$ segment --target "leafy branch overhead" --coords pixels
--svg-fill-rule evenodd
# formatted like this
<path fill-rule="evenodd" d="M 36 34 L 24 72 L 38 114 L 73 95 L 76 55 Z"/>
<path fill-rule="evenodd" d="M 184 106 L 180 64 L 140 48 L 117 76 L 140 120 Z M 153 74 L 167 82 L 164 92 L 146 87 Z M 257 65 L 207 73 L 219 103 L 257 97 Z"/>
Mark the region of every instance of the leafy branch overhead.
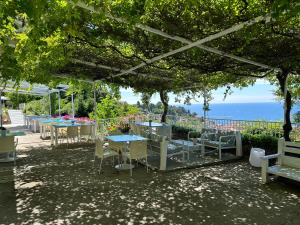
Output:
<path fill-rule="evenodd" d="M 199 84 L 209 83 L 212 88 L 232 83 L 244 85 L 246 83 L 251 84 L 247 76 L 262 76 L 267 70 L 256 66 L 244 63 L 197 48 L 192 48 L 153 63 L 147 63 L 150 59 L 183 46 L 183 43 L 151 33 L 139 28 L 135 24 L 143 24 L 171 35 L 175 35 L 191 41 L 195 41 L 226 29 L 234 25 L 271 12 L 276 19 L 271 19 L 270 23 L 258 23 L 207 43 L 207 46 L 277 68 L 285 68 L 299 74 L 299 17 L 291 10 L 292 6 L 298 7 L 296 1 L 276 1 L 272 4 L 267 1 L 232 1 L 226 0 L 212 1 L 173 1 L 169 0 L 143 1 L 97 1 L 93 2 L 57 0 L 47 1 L 38 0 L 34 3 L 26 0 L 26 4 L 18 1 L 3 1 L 1 5 L 1 20 L 1 74 L 10 79 L 25 79 L 31 81 L 47 82 L 49 76 L 72 76 L 78 78 L 100 79 L 105 81 L 123 86 L 130 86 L 140 91 L 147 90 L 157 91 L 161 89 L 170 91 Z M 146 65 L 130 73 L 119 76 L 114 76 L 142 63 Z M 17 34 L 16 17 L 25 27 L 24 32 Z M 97 12 L 92 12 L 75 4 L 84 4 L 93 8 Z M 9 40 L 15 40 L 15 50 L 9 46 Z M 102 65 L 116 70 L 101 68 Z M 286 9 L 289 13 L 281 14 Z M 10 75 L 13 71 L 14 77 Z M 121 18 L 121 21 L 114 18 Z M 77 60 L 75 64 L 73 59 Z"/>

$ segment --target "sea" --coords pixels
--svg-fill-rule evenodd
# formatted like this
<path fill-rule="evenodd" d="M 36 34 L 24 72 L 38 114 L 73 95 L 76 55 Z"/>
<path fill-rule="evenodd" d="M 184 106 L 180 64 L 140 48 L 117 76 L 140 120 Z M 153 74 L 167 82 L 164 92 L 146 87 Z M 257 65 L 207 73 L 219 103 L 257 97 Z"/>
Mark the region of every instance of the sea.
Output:
<path fill-rule="evenodd" d="M 279 102 L 266 102 L 262 103 L 220 103 L 210 104 L 210 109 L 208 112 L 208 118 L 220 119 L 251 120 L 277 121 L 283 121 L 283 117 L 284 113 L 283 108 L 283 104 Z M 182 105 L 185 109 L 190 110 L 191 113 L 197 113 L 198 116 L 203 116 L 202 104 L 192 104 L 190 105 Z M 291 112 L 291 115 L 295 114 L 298 111 L 300 111 L 299 105 L 294 105 Z"/>

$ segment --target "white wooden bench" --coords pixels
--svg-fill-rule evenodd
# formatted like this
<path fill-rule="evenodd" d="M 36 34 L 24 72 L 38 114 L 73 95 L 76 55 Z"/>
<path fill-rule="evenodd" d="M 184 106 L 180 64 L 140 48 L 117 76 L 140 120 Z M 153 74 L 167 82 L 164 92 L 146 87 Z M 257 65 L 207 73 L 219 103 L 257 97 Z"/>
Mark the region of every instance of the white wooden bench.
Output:
<path fill-rule="evenodd" d="M 274 175 L 283 177 L 298 181 L 300 182 L 300 143 L 291 142 L 287 142 L 283 139 L 279 139 L 278 142 L 278 153 L 273 155 L 270 155 L 262 157 L 262 182 L 266 184 L 269 180 L 269 174 L 273 174 Z M 272 166 L 269 166 L 269 160 L 274 158 L 278 158 L 277 159 L 276 165 Z"/>

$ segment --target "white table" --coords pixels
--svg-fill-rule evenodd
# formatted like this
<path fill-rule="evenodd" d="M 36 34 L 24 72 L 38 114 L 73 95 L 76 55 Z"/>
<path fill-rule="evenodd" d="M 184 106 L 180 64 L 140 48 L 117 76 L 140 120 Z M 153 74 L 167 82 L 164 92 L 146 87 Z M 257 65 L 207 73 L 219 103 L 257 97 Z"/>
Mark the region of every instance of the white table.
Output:
<path fill-rule="evenodd" d="M 105 138 L 113 142 L 119 143 L 123 143 L 124 145 L 134 141 L 144 141 L 148 139 L 138 135 L 110 135 L 112 136 L 108 136 Z M 116 169 L 121 170 L 126 170 L 134 168 L 134 165 L 130 166 L 130 164 L 123 163 L 115 166 Z M 122 154 L 122 152 L 119 153 Z"/>
<path fill-rule="evenodd" d="M 58 129 L 62 128 L 73 127 L 90 126 L 96 127 L 94 123 L 84 123 L 86 124 L 78 123 L 58 123 L 56 124 L 52 124 L 51 127 L 51 145 L 53 145 L 54 143 L 55 148 L 58 144 Z M 95 128 L 92 135 L 92 138 L 96 137 L 95 136 Z"/>

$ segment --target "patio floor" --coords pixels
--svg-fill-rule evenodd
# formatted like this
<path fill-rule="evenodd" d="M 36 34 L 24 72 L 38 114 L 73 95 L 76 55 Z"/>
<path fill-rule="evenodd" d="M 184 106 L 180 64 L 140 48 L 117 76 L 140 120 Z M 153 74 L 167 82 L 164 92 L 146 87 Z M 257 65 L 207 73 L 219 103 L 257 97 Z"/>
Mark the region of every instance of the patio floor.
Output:
<path fill-rule="evenodd" d="M 104 174 L 99 175 L 95 172 L 92 161 L 94 149 L 90 146 L 69 148 L 51 149 L 49 140 L 41 142 L 38 134 L 30 134 L 19 138 L 19 159 L 15 168 L 10 164 L 0 163 L 0 224 L 127 224 L 252 224 L 275 225 L 279 224 L 292 225 L 300 224 L 299 208 L 300 204 L 300 189 L 298 184 L 281 180 L 265 185 L 260 184 L 260 171 L 251 167 L 247 162 L 241 161 L 193 169 L 180 170 L 164 173 L 151 170 L 147 175 L 145 167 L 141 166 L 133 170 L 133 177 L 131 178 L 128 171 L 117 172 L 108 164 L 104 166 Z"/>

